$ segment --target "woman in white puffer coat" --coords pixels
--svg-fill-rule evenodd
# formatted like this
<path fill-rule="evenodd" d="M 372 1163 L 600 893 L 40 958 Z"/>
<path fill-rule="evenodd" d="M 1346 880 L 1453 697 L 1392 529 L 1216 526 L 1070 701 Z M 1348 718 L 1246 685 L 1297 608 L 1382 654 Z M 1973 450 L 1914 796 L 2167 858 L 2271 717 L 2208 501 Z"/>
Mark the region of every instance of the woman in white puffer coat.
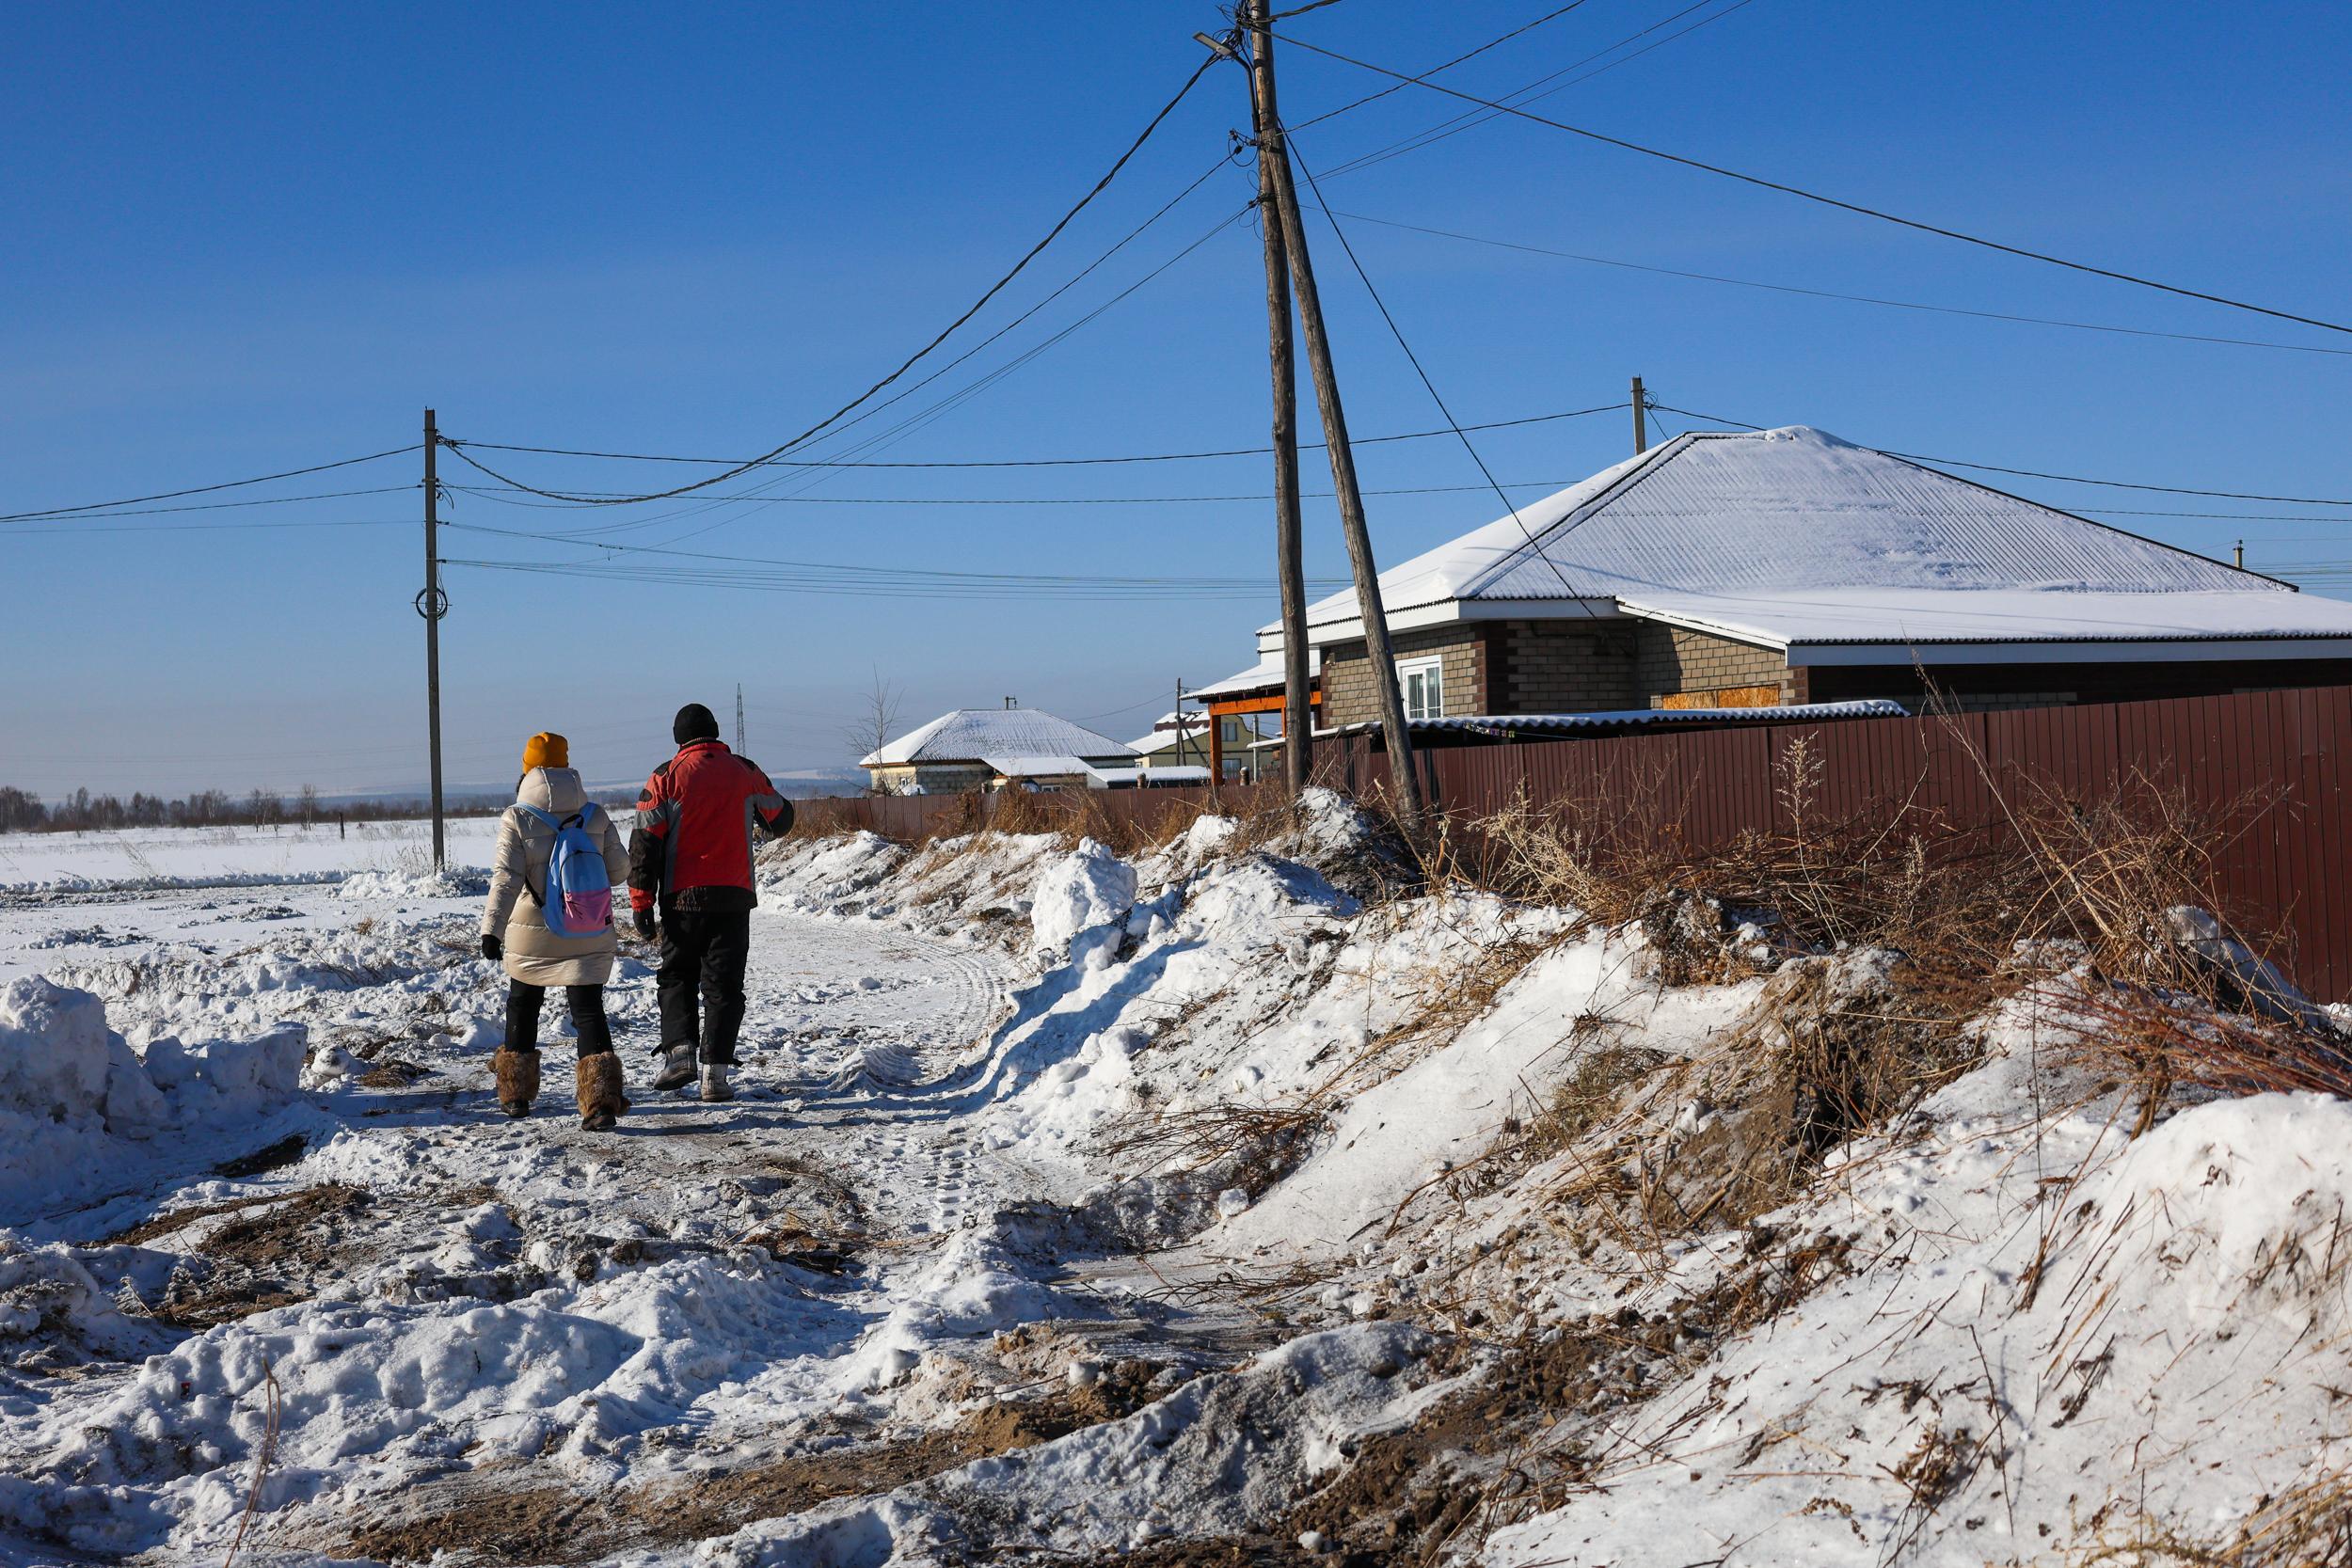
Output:
<path fill-rule="evenodd" d="M 543 732 L 527 741 L 516 800 L 501 819 L 482 932 L 483 957 L 501 962 L 510 981 L 505 1040 L 492 1060 L 501 1107 L 511 1117 L 528 1116 L 539 1084 L 537 1028 L 548 988 L 564 987 L 578 1038 L 577 1101 L 583 1129 L 608 1130 L 628 1108 L 602 999 L 617 953 L 617 937 L 608 915 L 600 929 L 563 935 L 549 927 L 543 904 L 559 828 L 576 817 L 600 851 L 610 884 L 625 886 L 628 861 L 621 833 L 608 812 L 589 800 L 579 772 L 568 766 L 568 745 L 563 736 Z"/>

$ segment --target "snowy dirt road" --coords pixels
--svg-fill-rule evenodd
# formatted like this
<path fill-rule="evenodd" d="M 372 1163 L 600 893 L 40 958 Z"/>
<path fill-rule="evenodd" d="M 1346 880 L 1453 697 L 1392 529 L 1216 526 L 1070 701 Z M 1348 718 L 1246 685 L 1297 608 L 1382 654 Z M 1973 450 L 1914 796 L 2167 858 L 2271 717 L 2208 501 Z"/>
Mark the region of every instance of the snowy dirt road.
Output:
<path fill-rule="evenodd" d="M 494 1562 L 675 1560 L 740 1528 L 912 1483 L 1123 1412 L 1258 1347 L 1227 1313 L 1182 1313 L 1082 1280 L 1064 1255 L 1068 1219 L 1009 1219 L 1080 1184 L 1074 1170 L 980 1124 L 1057 1058 L 1012 1042 L 1061 996 L 1002 944 L 944 940 L 899 924 L 757 911 L 735 1101 L 651 1093 L 657 1012 L 649 952 L 628 946 L 608 1000 L 634 1107 L 612 1132 L 581 1131 L 570 1101 L 570 1027 L 558 1000 L 543 1023 L 545 1080 L 534 1115 L 510 1121 L 489 1093 L 503 980 L 473 955 L 474 885 L 389 873 L 346 883 L 194 888 L 84 881 L 13 892 L 0 910 L 0 964 L 87 990 L 161 1085 L 181 1054 L 201 1063 L 151 1135 L 125 1143 L 106 1118 L 79 1145 L 30 1150 L 1 1183 L 0 1294 L 39 1306 L 44 1349 L 0 1372 L 0 1561 L 212 1560 L 254 1510 L 248 1561 L 415 1560 L 455 1547 Z M 30 1044 L 72 994 L 27 979 L 0 1013 Z"/>
<path fill-rule="evenodd" d="M 989 833 L 912 848 L 862 833 L 788 842 L 765 857 L 736 1101 L 655 1095 L 651 955 L 628 943 L 609 1000 L 636 1108 L 610 1133 L 577 1127 L 565 1020 L 549 1017 L 538 1112 L 509 1121 L 490 1092 L 504 985 L 475 940 L 482 877 L 298 857 L 283 843 L 139 847 L 158 871 L 74 873 L 68 847 L 15 850 L 38 885 L 0 889 L 0 1564 L 432 1564 L 434 1568 L 905 1568 L 939 1564 L 1546 1564 L 2303 1563 L 2352 1530 L 2352 1448 L 2338 1413 L 2352 1338 L 2352 1110 L 2328 1095 L 2135 1086 L 2094 1034 L 2117 989 L 2055 946 L 1977 1017 L 1905 1021 L 1912 971 L 1891 947 L 1776 951 L 1752 924 L 1597 927 L 1572 911 L 1454 885 L 1394 893 L 1398 862 L 1353 807 L 1319 791 L 1295 818 L 1199 821 L 1172 843 L 1122 857 L 1092 840 Z M 1875 1060 L 1914 1086 L 1876 1121 L 1821 1132 L 1820 1063 Z"/>

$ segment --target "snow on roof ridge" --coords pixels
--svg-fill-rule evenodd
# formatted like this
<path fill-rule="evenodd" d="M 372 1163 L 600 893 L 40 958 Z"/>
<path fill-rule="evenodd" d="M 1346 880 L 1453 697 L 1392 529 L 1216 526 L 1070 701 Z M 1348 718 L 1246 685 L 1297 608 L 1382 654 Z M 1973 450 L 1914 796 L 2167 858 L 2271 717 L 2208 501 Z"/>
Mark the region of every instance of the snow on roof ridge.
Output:
<path fill-rule="evenodd" d="M 2286 591 L 2286 585 L 1803 424 L 1749 432 L 1687 432 L 1381 573 L 1382 596 L 1391 614 L 1453 602 L 1638 598 L 1646 594 L 1699 594 L 1803 589 L 1876 590 L 2029 589 L 2059 584 L 2090 592 Z M 1310 624 L 1328 627 L 1357 619 L 1355 594 L 1343 591 L 1310 607 Z"/>
<path fill-rule="evenodd" d="M 1136 753 L 1125 744 L 1046 711 L 1033 708 L 959 708 L 938 717 L 866 755 L 859 766 L 869 767 L 985 760 L 986 755 L 1017 756 L 1130 757 Z"/>

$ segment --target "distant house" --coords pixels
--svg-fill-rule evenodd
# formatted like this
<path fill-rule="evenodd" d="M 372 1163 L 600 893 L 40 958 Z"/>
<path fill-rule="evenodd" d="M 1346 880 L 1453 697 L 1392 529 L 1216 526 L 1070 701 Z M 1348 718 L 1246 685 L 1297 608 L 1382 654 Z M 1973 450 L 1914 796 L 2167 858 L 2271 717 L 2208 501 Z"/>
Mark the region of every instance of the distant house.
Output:
<path fill-rule="evenodd" d="M 876 792 L 895 795 L 946 794 L 1008 787 L 1097 787 L 1101 770 L 1131 770 L 1138 765 L 1135 752 L 1117 741 L 1040 709 L 988 708 L 952 711 L 892 741 L 860 760 Z"/>
<path fill-rule="evenodd" d="M 1381 574 L 1383 601 L 1408 719 L 1454 735 L 1509 736 L 1542 726 L 1485 724 L 1496 717 L 1610 717 L 1614 730 L 1643 721 L 1728 721 L 1757 706 L 1862 713 L 1889 699 L 1915 707 L 1932 688 L 1969 708 L 1991 709 L 2352 683 L 2352 606 L 1799 425 L 1751 434 L 1690 433 Z M 1310 607 L 1311 644 L 1321 657 L 1319 726 L 1341 730 L 1377 720 L 1375 689 L 1355 594 L 1349 591 Z M 1261 664 L 1210 702 L 1279 699 L 1279 623 L 1260 630 Z"/>
<path fill-rule="evenodd" d="M 1155 723 L 1152 732 L 1127 743 L 1139 758 L 1139 766 L 1148 768 L 1184 766 L 1206 766 L 1208 759 L 1208 722 L 1205 715 L 1195 713 L 1177 714 L 1172 712 L 1162 716 Z"/>
<path fill-rule="evenodd" d="M 1278 637 L 1275 648 L 1248 669 L 1186 693 L 1201 702 L 1214 723 L 1206 737 L 1206 754 L 1200 759 L 1221 780 L 1236 780 L 1256 765 L 1253 748 L 1282 734 L 1286 676 Z M 1309 712 L 1317 724 L 1321 724 L 1320 648 L 1309 649 Z"/>

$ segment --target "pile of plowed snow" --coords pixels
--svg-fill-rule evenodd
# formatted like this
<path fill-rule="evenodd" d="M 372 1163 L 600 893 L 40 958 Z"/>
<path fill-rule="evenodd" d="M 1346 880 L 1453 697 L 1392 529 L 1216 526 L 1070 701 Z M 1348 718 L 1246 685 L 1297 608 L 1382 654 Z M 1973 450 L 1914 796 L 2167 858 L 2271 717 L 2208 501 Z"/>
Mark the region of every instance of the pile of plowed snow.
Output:
<path fill-rule="evenodd" d="M 104 1006 L 97 996 L 29 977 L 0 989 L 0 1223 L 21 1223 L 61 1199 L 98 1189 L 117 1174 L 131 1148 L 170 1131 L 256 1119 L 289 1100 L 295 1090 L 306 1045 L 299 1030 L 280 1030 L 251 1039 L 183 1043 L 168 1037 L 150 1041 L 142 1054 L 108 1028 Z"/>

